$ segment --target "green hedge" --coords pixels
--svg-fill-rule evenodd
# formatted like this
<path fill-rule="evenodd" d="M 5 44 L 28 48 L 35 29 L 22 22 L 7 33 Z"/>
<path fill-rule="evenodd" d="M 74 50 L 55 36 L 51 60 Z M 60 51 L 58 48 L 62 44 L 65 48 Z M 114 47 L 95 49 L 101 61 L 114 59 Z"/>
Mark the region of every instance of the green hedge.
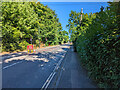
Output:
<path fill-rule="evenodd" d="M 77 51 L 79 54 L 80 55 L 82 64 L 84 65 L 89 72 L 89 76 L 95 80 L 98 84 L 99 87 L 104 88 L 120 88 L 120 24 L 119 22 L 120 18 L 120 14 L 118 11 L 118 7 L 117 7 L 120 3 L 120 2 L 118 3 L 112 3 L 108 9 L 107 7 L 105 11 L 101 10 L 100 12 L 96 14 L 96 18 L 92 20 L 92 23 L 91 23 L 83 34 L 77 38 L 76 45 Z"/>

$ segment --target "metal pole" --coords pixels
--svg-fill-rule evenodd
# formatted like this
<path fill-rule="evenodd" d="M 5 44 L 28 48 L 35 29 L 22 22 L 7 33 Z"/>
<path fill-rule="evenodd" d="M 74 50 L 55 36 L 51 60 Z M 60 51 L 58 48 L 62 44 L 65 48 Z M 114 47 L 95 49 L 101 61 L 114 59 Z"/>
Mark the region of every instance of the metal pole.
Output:
<path fill-rule="evenodd" d="M 83 8 L 81 8 L 81 14 L 80 23 L 81 25 L 82 18 Z"/>
<path fill-rule="evenodd" d="M 32 37 L 30 37 L 31 45 L 32 43 Z"/>

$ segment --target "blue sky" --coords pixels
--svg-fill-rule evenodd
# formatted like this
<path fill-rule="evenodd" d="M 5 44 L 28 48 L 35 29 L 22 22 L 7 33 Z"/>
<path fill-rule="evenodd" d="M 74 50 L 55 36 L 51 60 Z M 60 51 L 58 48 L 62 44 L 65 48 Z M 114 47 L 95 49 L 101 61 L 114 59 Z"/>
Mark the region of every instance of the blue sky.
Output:
<path fill-rule="evenodd" d="M 112 1 L 114 0 L 38 0 L 41 2 L 103 2 Z M 116 1 L 117 1 L 118 0 L 116 0 Z"/>
<path fill-rule="evenodd" d="M 55 12 L 57 15 L 61 24 L 62 24 L 63 30 L 69 31 L 68 30 L 66 27 L 66 26 L 68 23 L 69 15 L 71 11 L 72 10 L 78 12 L 82 11 L 81 10 L 82 7 L 83 9 L 83 13 L 88 13 L 88 14 L 92 12 L 92 13 L 99 12 L 100 11 L 100 7 L 103 6 L 105 7 L 108 6 L 107 2 L 41 2 L 42 4 L 47 5 L 49 5 L 47 6 L 53 10 L 55 10 Z"/>

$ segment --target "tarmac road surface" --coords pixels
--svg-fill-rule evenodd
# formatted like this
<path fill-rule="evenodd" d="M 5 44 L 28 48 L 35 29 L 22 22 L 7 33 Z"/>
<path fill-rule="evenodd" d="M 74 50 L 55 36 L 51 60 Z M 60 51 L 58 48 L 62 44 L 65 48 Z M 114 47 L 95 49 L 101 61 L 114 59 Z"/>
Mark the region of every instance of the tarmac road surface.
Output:
<path fill-rule="evenodd" d="M 13 54 L 5 56 L 3 56 L 2 69 L 2 87 L 5 88 L 95 88 L 97 87 L 93 82 L 91 79 L 89 79 L 84 69 L 81 67 L 80 60 L 77 54 L 73 50 L 73 46 L 71 46 L 68 44 L 63 44 L 65 45 L 60 45 L 52 47 L 41 49 L 37 49 L 35 54 L 24 54 L 26 53 L 21 54 L 17 53 L 18 54 Z"/>
<path fill-rule="evenodd" d="M 63 59 L 66 53 L 69 48 L 69 45 L 67 44 L 64 45 L 58 46 L 36 50 L 36 53 L 34 54 L 25 55 L 23 54 L 20 55 L 16 54 L 18 55 L 11 54 L 13 55 L 5 56 L 3 57 L 2 68 L 2 87 L 5 88 L 42 88 L 47 87 L 44 85 L 47 85 L 48 86 L 50 82 L 46 81 L 49 77 L 49 79 L 53 78 L 53 74 L 57 68 L 60 63 Z"/>

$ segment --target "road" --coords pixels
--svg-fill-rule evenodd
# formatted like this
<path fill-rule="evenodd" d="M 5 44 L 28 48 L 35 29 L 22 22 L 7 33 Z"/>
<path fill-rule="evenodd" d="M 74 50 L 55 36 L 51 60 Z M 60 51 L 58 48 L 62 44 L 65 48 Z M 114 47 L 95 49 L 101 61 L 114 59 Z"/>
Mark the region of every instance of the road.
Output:
<path fill-rule="evenodd" d="M 73 46 L 71 46 L 71 47 L 68 51 L 65 57 L 63 62 L 62 62 L 60 67 L 57 73 L 57 74 L 52 81 L 53 82 L 49 85 L 51 89 L 52 88 L 74 88 L 72 89 L 77 88 L 83 88 L 81 89 L 86 88 L 93 88 L 91 89 L 96 88 L 96 89 L 98 88 L 96 83 L 88 77 L 87 71 L 83 68 L 81 64 L 79 55 L 75 52 L 74 51 Z"/>
<path fill-rule="evenodd" d="M 76 55 L 74 51 L 73 53 L 73 47 L 71 47 L 71 49 L 69 44 L 64 44 L 66 45 L 60 45 L 52 47 L 40 49 L 36 50 L 36 53 L 34 54 L 30 54 L 28 55 L 24 53 L 18 53 L 5 56 L 3 56 L 2 71 L 2 87 L 5 88 L 96 88 L 95 84 L 93 84 L 93 83 L 84 72 L 78 61 L 78 57 Z"/>
<path fill-rule="evenodd" d="M 43 88 L 41 87 L 46 88 L 49 86 L 50 81 L 45 81 L 49 79 L 52 80 L 53 76 L 55 75 L 54 73 L 56 70 L 58 66 L 63 59 L 69 47 L 69 45 L 62 45 L 60 46 L 53 47 L 37 50 L 35 54 L 23 55 L 25 54 L 18 55 L 20 54 L 13 54 L 9 56 L 3 57 L 2 70 L 2 87 L 5 88 Z"/>

